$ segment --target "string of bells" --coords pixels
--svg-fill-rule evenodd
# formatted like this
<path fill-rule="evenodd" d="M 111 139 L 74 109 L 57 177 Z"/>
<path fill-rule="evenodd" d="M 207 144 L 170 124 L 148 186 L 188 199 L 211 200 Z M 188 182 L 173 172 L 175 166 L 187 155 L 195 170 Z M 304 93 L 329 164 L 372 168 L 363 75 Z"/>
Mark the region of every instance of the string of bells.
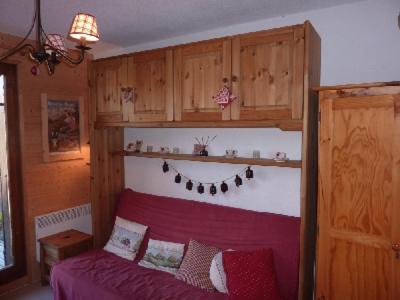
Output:
<path fill-rule="evenodd" d="M 175 183 L 179 184 L 182 182 L 182 178 L 186 178 L 186 186 L 185 184 L 186 189 L 190 191 L 193 190 L 194 183 L 198 183 L 197 188 L 197 192 L 202 195 L 205 191 L 205 186 L 209 185 L 209 192 L 213 197 L 217 192 L 217 186 L 220 185 L 220 189 L 222 193 L 226 193 L 229 188 L 227 182 L 233 179 L 234 182 L 237 187 L 239 187 L 244 184 L 241 176 L 245 175 L 248 180 L 254 178 L 254 173 L 250 166 L 248 166 L 239 172 L 231 176 L 219 181 L 211 182 L 202 182 L 191 179 L 180 172 L 173 166 L 164 161 L 162 168 L 163 172 L 165 173 L 169 172 L 170 168 L 177 173 L 174 179 Z"/>

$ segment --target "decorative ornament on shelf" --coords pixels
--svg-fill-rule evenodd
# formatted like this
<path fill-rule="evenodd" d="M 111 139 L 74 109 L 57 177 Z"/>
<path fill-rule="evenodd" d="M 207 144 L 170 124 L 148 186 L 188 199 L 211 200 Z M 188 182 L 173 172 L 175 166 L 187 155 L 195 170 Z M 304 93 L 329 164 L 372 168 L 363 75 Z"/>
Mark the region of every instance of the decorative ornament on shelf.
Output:
<path fill-rule="evenodd" d="M 162 167 L 163 172 L 165 173 L 169 171 L 169 167 L 167 163 L 168 162 L 164 162 L 163 166 Z"/>
<path fill-rule="evenodd" d="M 254 177 L 254 173 L 249 166 L 243 169 L 239 172 L 233 175 L 222 180 L 211 182 L 201 182 L 197 180 L 192 179 L 186 176 L 177 170 L 173 165 L 169 165 L 165 160 L 162 166 L 162 169 L 164 173 L 168 172 L 170 168 L 177 173 L 173 181 L 178 184 L 182 182 L 182 178 L 185 178 L 187 180 L 185 186 L 187 190 L 192 191 L 195 182 L 197 186 L 197 192 L 202 195 L 205 191 L 205 185 L 209 185 L 209 193 L 213 196 L 217 194 L 217 186 L 220 185 L 220 189 L 222 193 L 226 193 L 229 189 L 227 181 L 233 180 L 236 186 L 238 187 L 243 184 L 242 178 L 238 175 L 245 175 L 249 179 Z"/>
<path fill-rule="evenodd" d="M 195 155 L 204 156 L 208 156 L 208 153 L 207 148 L 210 144 L 217 136 L 216 135 L 210 139 L 210 138 L 208 135 L 206 140 L 204 137 L 201 137 L 201 142 L 199 138 L 195 137 L 195 139 L 198 144 L 195 144 L 193 154 Z"/>
<path fill-rule="evenodd" d="M 53 74 L 57 65 L 63 62 L 69 65 L 78 65 L 84 61 L 86 51 L 91 49 L 86 44 L 95 42 L 99 40 L 99 36 L 96 19 L 95 17 L 89 14 L 79 13 L 75 15 L 69 33 L 69 37 L 79 42 L 76 47 L 79 52 L 79 56 L 75 57 L 71 56 L 68 50 L 65 46 L 64 40 L 62 36 L 58 34 L 50 34 L 46 33 L 42 25 L 41 14 L 41 0 L 35 0 L 35 4 L 32 23 L 29 30 L 22 40 L 18 42 L 16 46 L 0 54 L 0 62 L 4 61 L 15 54 L 27 50 L 29 56 L 37 65 L 37 66 L 45 62 L 47 65 L 49 75 Z M 29 43 L 28 39 L 36 26 L 36 40 L 34 44 Z M 37 75 L 40 73 L 31 70 L 32 75 Z"/>
<path fill-rule="evenodd" d="M 218 91 L 216 95 L 214 97 L 213 95 L 213 100 L 219 105 L 222 110 L 223 110 L 229 105 L 236 99 L 236 96 L 234 96 L 229 88 L 225 84 L 224 87 Z"/>
<path fill-rule="evenodd" d="M 135 143 L 129 143 L 127 147 L 127 151 L 133 151 L 137 153 L 140 153 L 141 151 L 141 149 L 143 145 L 143 140 L 136 140 Z"/>

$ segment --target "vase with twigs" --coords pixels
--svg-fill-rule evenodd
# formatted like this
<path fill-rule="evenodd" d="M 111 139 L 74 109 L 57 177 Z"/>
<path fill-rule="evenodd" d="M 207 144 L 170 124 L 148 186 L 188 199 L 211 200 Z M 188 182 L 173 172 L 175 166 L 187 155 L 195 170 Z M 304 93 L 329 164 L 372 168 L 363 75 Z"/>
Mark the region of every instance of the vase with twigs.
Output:
<path fill-rule="evenodd" d="M 208 135 L 206 140 L 204 137 L 201 137 L 201 141 L 199 138 L 195 137 L 196 142 L 200 145 L 201 145 L 201 151 L 199 153 L 200 156 L 208 156 L 208 153 L 207 148 L 216 137 L 216 135 L 210 139 L 210 138 Z"/>

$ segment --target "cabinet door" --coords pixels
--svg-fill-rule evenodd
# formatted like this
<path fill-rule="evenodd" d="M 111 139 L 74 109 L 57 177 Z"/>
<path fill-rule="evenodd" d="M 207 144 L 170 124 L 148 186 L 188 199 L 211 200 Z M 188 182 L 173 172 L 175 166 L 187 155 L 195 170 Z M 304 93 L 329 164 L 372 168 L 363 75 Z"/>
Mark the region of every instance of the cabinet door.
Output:
<path fill-rule="evenodd" d="M 400 242 L 400 97 L 387 95 L 343 98 L 337 100 L 323 99 L 321 103 L 319 174 L 318 224 L 319 228 L 317 247 L 316 299 L 337 300 L 391 300 L 400 299 L 400 254 L 392 250 L 392 245 Z"/>
<path fill-rule="evenodd" d="M 229 106 L 222 111 L 212 98 L 222 87 L 230 84 L 231 66 L 231 40 L 223 39 L 209 41 L 180 46 L 174 51 L 174 86 L 175 108 L 175 120 L 190 121 L 207 121 L 230 120 L 230 108 Z"/>
<path fill-rule="evenodd" d="M 304 85 L 303 81 L 304 43 L 304 26 L 294 26 L 285 28 L 265 31 L 242 35 L 233 38 L 232 45 L 232 80 L 233 92 L 239 99 L 232 104 L 232 120 L 257 120 L 278 119 L 285 120 L 302 118 L 303 92 Z"/>
<path fill-rule="evenodd" d="M 162 49 L 160 50 L 150 51 L 134 54 L 128 58 L 128 87 L 133 88 L 133 98 L 129 108 L 129 121 L 173 121 L 173 53 L 171 49 Z"/>
<path fill-rule="evenodd" d="M 93 76 L 92 97 L 96 106 L 96 122 L 119 122 L 128 120 L 128 116 L 123 110 L 123 104 L 121 90 L 126 85 L 127 75 L 127 65 L 126 58 L 116 58 L 99 61 L 93 63 Z"/>

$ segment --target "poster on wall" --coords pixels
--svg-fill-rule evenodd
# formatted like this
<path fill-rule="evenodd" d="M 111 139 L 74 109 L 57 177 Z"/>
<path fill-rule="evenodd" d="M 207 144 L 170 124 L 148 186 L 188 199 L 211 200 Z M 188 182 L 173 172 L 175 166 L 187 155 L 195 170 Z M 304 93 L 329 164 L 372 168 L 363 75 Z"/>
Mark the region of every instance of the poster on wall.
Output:
<path fill-rule="evenodd" d="M 42 94 L 42 128 L 43 150 L 43 158 L 45 162 L 58 161 L 64 160 L 79 159 L 83 158 L 82 154 L 83 128 L 83 97 L 75 97 L 68 98 L 49 96 L 46 94 Z"/>

